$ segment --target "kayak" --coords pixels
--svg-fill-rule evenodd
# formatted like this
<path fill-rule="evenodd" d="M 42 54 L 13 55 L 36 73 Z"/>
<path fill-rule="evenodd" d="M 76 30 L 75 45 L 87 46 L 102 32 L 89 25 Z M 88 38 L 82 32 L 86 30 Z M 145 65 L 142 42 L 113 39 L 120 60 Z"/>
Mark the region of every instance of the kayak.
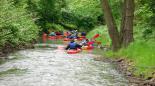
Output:
<path fill-rule="evenodd" d="M 85 36 L 81 36 L 77 39 L 80 41 L 81 41 L 86 38 Z"/>
<path fill-rule="evenodd" d="M 57 49 L 60 50 L 64 50 L 66 48 L 63 46 L 58 46 Z"/>
<path fill-rule="evenodd" d="M 55 36 L 49 36 L 48 39 L 50 40 L 54 40 L 58 38 Z"/>
<path fill-rule="evenodd" d="M 87 37 L 84 36 L 79 37 L 85 39 Z"/>
<path fill-rule="evenodd" d="M 47 40 L 47 34 L 45 33 L 43 33 L 42 38 L 43 42 L 45 43 Z"/>
<path fill-rule="evenodd" d="M 64 38 L 64 41 L 70 41 L 72 39 L 66 38 Z"/>
<path fill-rule="evenodd" d="M 79 49 L 75 50 L 67 50 L 67 53 L 70 54 L 76 54 L 80 52 L 81 50 L 82 49 Z"/>
<path fill-rule="evenodd" d="M 79 38 L 76 40 L 81 41 L 85 38 Z"/>
<path fill-rule="evenodd" d="M 95 48 L 92 46 L 83 46 L 82 49 L 85 50 L 91 50 Z"/>
<path fill-rule="evenodd" d="M 88 46 L 87 50 L 91 50 L 95 48 L 92 46 Z"/>
<path fill-rule="evenodd" d="M 57 35 L 56 38 L 58 39 L 62 39 L 64 37 L 61 35 Z"/>

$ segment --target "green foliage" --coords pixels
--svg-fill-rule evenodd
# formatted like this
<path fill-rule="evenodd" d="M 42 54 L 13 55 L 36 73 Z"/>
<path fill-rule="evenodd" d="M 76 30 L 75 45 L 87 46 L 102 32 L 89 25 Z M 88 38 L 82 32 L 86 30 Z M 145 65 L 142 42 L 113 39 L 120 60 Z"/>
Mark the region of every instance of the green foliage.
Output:
<path fill-rule="evenodd" d="M 64 27 L 58 24 L 52 23 L 54 24 L 48 24 L 51 26 L 49 28 L 52 30 L 59 31 L 63 31 L 64 29 Z"/>
<path fill-rule="evenodd" d="M 63 18 L 64 20 L 64 17 L 66 21 L 66 16 L 67 18 L 67 22 L 65 21 L 63 22 L 66 23 L 68 23 L 69 22 L 71 24 L 69 21 L 73 22 L 72 23 L 73 24 L 77 26 L 77 30 L 78 29 L 81 31 L 89 31 L 93 29 L 97 24 L 103 24 L 104 21 L 101 21 L 104 19 L 98 19 L 100 18 L 104 18 L 102 17 L 103 15 L 103 14 L 100 3 L 100 0 L 66 0 L 67 5 L 66 6 L 64 10 L 63 8 L 63 11 L 65 14 Z"/>
<path fill-rule="evenodd" d="M 155 42 L 147 41 L 137 41 L 133 43 L 132 43 L 129 47 L 125 49 L 121 49 L 120 51 L 114 53 L 110 51 L 106 53 L 106 56 L 111 57 L 123 57 L 123 58 L 132 60 L 134 63 L 133 67 L 134 65 L 136 69 L 134 72 L 134 73 L 139 76 L 140 74 L 144 74 L 146 77 L 151 76 L 151 74 L 154 70 L 153 68 L 155 64 L 155 53 L 152 52 L 155 51 Z"/>
<path fill-rule="evenodd" d="M 60 16 L 60 11 L 58 10 L 62 10 L 60 8 L 60 6 L 56 6 L 58 7 L 54 6 L 57 4 L 57 0 L 40 0 L 39 5 L 39 9 L 41 17 L 49 22 L 58 21 Z"/>
<path fill-rule="evenodd" d="M 57 24 L 59 27 L 61 24 L 61 28 L 70 29 L 78 29 L 81 31 L 89 31 L 93 28 L 98 24 L 103 24 L 104 20 L 99 18 L 103 18 L 103 13 L 100 5 L 100 1 L 98 0 L 93 0 L 89 1 L 83 0 L 45 0 L 27 0 L 27 4 L 28 4 L 27 8 L 28 12 L 32 14 L 33 16 L 34 17 L 39 16 L 39 18 L 35 21 L 38 26 L 41 26 L 42 30 L 43 29 L 42 31 L 46 32 L 53 27 L 53 24 Z M 52 30 L 58 30 L 56 29 L 52 28 L 54 29 Z"/>
<path fill-rule="evenodd" d="M 62 10 L 65 5 L 65 1 L 63 0 L 38 0 L 40 1 L 36 4 L 39 4 L 34 6 L 37 6 L 37 10 L 35 10 L 38 14 L 39 18 L 36 20 L 36 24 L 42 28 L 43 30 L 41 31 L 45 32 L 48 32 L 49 29 L 58 30 L 63 30 L 63 29 L 62 25 L 61 27 L 59 23 L 61 22 L 62 16 Z M 33 9 L 31 5 L 30 7 Z M 31 13 L 33 11 L 32 9 Z"/>
<path fill-rule="evenodd" d="M 113 15 L 115 19 L 117 25 L 118 24 L 119 26 L 120 23 L 121 17 L 122 13 L 121 15 L 122 11 L 122 7 L 121 9 L 123 2 L 122 4 L 122 0 L 109 0 L 109 2 L 111 6 Z"/>
<path fill-rule="evenodd" d="M 140 38 L 140 39 L 144 38 L 145 40 L 154 39 L 155 35 L 155 31 L 154 27 L 155 29 L 155 23 L 154 25 L 155 19 L 154 14 L 155 16 L 155 11 L 154 7 L 155 1 L 153 0 L 148 1 L 144 0 L 138 0 L 137 2 L 136 0 L 136 4 L 135 17 L 135 23 L 136 21 L 134 32 L 135 32 L 135 36 L 136 38 Z"/>
<path fill-rule="evenodd" d="M 0 17 L 1 15 L 0 20 L 0 47 L 4 46 L 7 43 L 9 43 L 13 45 L 14 46 L 22 43 L 26 43 L 31 41 L 35 39 L 36 39 L 37 35 L 38 35 L 38 31 L 39 31 L 37 26 L 35 24 L 31 16 L 27 13 L 25 8 L 20 6 L 17 7 L 15 6 L 13 1 L 11 0 L 1 0 L 0 5 L 0 11 L 1 9 Z M 26 8 L 26 3 L 25 6 Z"/>
<path fill-rule="evenodd" d="M 98 26 L 96 27 L 91 31 L 87 34 L 87 38 L 91 39 L 95 34 L 100 34 L 100 38 L 99 36 L 96 40 L 103 43 L 101 44 L 104 46 L 108 45 L 108 47 L 111 43 L 110 36 L 109 38 L 107 27 L 105 26 Z"/>
<path fill-rule="evenodd" d="M 102 14 L 103 14 L 102 11 L 100 4 L 100 0 L 66 0 L 67 5 L 67 9 L 68 11 L 77 15 L 86 16 L 87 17 L 96 18 Z"/>
<path fill-rule="evenodd" d="M 95 25 L 96 24 L 97 24 L 96 20 L 94 20 L 94 19 L 90 17 L 80 16 L 76 14 L 66 12 L 62 12 L 62 20 L 61 24 L 68 29 L 78 29 L 80 31 L 88 31 L 92 30 L 92 29 Z M 69 27 L 72 26 L 74 27 Z"/>

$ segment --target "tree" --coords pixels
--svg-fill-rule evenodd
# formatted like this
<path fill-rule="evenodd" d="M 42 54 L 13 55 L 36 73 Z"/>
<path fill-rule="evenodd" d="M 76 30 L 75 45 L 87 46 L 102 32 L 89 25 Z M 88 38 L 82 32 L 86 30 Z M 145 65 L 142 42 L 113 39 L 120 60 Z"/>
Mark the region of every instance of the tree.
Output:
<path fill-rule="evenodd" d="M 134 0 L 124 0 L 123 8 L 122 17 L 121 30 L 120 28 L 121 32 L 120 30 L 121 43 L 123 47 L 126 47 L 134 40 L 133 35 L 133 26 L 134 12 L 134 6 L 135 8 L 134 4 Z"/>
<path fill-rule="evenodd" d="M 120 39 L 118 30 L 115 22 L 112 14 L 110 6 L 108 2 L 108 0 L 101 0 L 102 5 L 104 13 L 105 20 L 108 27 L 109 34 L 112 41 L 112 48 L 115 52 L 116 51 L 121 47 L 120 43 Z"/>
<path fill-rule="evenodd" d="M 133 27 L 134 11 L 134 0 L 124 0 L 122 13 L 122 17 L 121 28 L 120 34 L 118 30 L 112 14 L 110 6 L 108 0 L 101 0 L 102 7 L 105 15 L 105 19 L 107 24 L 110 37 L 112 41 L 112 48 L 115 52 L 116 51 L 122 47 L 127 47 L 133 40 Z"/>

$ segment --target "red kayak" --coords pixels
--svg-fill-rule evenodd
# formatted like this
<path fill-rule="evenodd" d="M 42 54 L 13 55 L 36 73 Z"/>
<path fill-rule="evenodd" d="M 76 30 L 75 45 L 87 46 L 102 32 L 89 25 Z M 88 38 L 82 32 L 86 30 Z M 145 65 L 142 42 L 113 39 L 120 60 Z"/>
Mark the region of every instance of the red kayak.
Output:
<path fill-rule="evenodd" d="M 82 36 L 77 39 L 80 41 L 84 40 L 82 39 L 86 39 L 86 37 L 85 36 Z"/>
<path fill-rule="evenodd" d="M 89 46 L 88 45 L 87 50 L 91 50 L 95 48 L 93 46 Z"/>
<path fill-rule="evenodd" d="M 79 37 L 85 39 L 87 37 L 84 36 Z"/>
<path fill-rule="evenodd" d="M 45 33 L 43 33 L 42 38 L 43 42 L 45 43 L 47 40 L 47 34 Z"/>
<path fill-rule="evenodd" d="M 76 40 L 81 41 L 85 38 L 79 38 Z"/>
<path fill-rule="evenodd" d="M 67 50 L 67 53 L 70 54 L 76 54 L 80 52 L 81 50 L 82 49 L 79 49 L 75 50 Z"/>
<path fill-rule="evenodd" d="M 84 50 L 91 50 L 95 48 L 92 46 L 85 46 L 81 48 Z"/>
<path fill-rule="evenodd" d="M 61 35 L 57 35 L 56 38 L 58 39 L 62 39 L 64 37 Z"/>
<path fill-rule="evenodd" d="M 58 46 L 57 49 L 60 50 L 64 50 L 66 48 L 63 46 Z"/>
<path fill-rule="evenodd" d="M 48 39 L 50 40 L 54 40 L 58 38 L 55 36 L 49 36 Z"/>
<path fill-rule="evenodd" d="M 64 41 L 70 41 L 72 40 L 68 38 L 64 38 Z"/>

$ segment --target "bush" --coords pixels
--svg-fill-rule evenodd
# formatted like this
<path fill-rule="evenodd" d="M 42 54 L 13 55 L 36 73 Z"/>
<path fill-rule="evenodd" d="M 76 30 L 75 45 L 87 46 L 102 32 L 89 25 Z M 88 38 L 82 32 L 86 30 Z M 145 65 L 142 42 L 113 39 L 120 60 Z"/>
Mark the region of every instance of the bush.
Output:
<path fill-rule="evenodd" d="M 27 13 L 25 8 L 23 7 L 16 7 L 14 6 L 14 2 L 11 1 L 13 0 L 3 0 L 2 2 L 1 0 L 0 7 L 0 11 L 1 9 L 0 16 L 1 16 L 0 19 L 0 47 L 2 47 L 7 43 L 9 43 L 15 46 L 21 44 L 29 42 L 37 38 L 39 30 L 37 26 L 35 24 L 32 18 L 31 19 L 31 15 Z"/>
<path fill-rule="evenodd" d="M 47 23 L 47 28 L 49 28 L 49 30 L 59 31 L 63 31 L 64 29 L 64 27 L 58 24 L 52 23 Z"/>

